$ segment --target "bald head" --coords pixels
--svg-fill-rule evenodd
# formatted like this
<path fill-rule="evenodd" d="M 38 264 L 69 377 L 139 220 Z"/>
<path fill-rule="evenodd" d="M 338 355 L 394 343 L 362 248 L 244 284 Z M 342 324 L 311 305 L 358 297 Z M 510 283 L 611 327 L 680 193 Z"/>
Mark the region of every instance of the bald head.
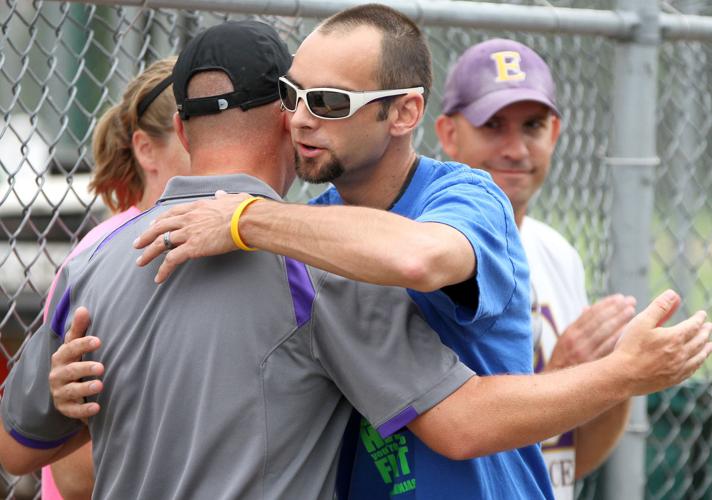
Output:
<path fill-rule="evenodd" d="M 214 149 L 233 148 L 252 148 L 255 143 L 262 144 L 269 140 L 282 127 L 278 101 L 244 111 L 237 107 L 224 110 L 218 113 L 192 117 L 184 122 L 185 131 L 189 144 L 189 152 L 193 154 L 202 149 L 209 148 Z M 187 94 L 190 99 L 227 94 L 235 90 L 229 77 L 223 71 L 203 71 L 192 77 L 188 85 Z"/>

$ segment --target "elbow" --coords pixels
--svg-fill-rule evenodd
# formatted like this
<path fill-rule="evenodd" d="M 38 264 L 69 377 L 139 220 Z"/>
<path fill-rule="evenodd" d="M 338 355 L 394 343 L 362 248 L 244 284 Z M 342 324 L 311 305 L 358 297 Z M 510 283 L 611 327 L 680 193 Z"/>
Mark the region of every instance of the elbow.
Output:
<path fill-rule="evenodd" d="M 451 460 L 458 461 L 473 459 L 490 454 L 499 450 L 487 450 L 482 448 L 481 441 L 478 437 L 463 433 L 452 432 L 447 437 L 442 436 L 437 440 L 430 443 L 426 443 L 432 450 Z"/>
<path fill-rule="evenodd" d="M 443 261 L 433 254 L 427 254 L 421 253 L 417 255 L 401 256 L 396 265 L 398 266 L 403 286 L 421 292 L 430 292 L 435 291 L 449 284 L 444 281 L 442 274 L 442 265 L 438 266 L 438 262 L 442 263 Z"/>
<path fill-rule="evenodd" d="M 88 479 L 90 478 L 80 478 L 77 483 L 61 479 L 56 475 L 54 475 L 56 485 L 64 500 L 74 500 L 91 499 L 93 488 L 93 482 Z"/>
<path fill-rule="evenodd" d="M 34 464 L 29 462 L 23 461 L 15 457 L 9 456 L 3 451 L 0 455 L 0 464 L 4 470 L 13 475 L 20 476 L 32 473 L 35 469 Z"/>

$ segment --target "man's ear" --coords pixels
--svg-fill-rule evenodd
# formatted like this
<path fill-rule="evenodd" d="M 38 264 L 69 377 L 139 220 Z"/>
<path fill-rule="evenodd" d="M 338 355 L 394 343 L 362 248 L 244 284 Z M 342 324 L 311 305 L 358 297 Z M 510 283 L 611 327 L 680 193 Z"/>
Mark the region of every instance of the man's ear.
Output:
<path fill-rule="evenodd" d="M 156 171 L 155 162 L 155 157 L 156 151 L 154 147 L 154 144 L 149 135 L 145 131 L 138 129 L 132 133 L 132 150 L 139 166 L 143 169 L 145 173 Z"/>
<path fill-rule="evenodd" d="M 389 109 L 389 119 L 392 119 L 390 128 L 392 136 L 403 136 L 413 131 L 419 124 L 424 116 L 425 104 L 424 99 L 422 94 L 411 93 L 394 100 Z"/>
<path fill-rule="evenodd" d="M 561 129 L 561 119 L 556 115 L 552 111 L 551 118 L 552 122 L 551 125 L 551 137 L 552 151 L 555 147 L 557 142 L 560 135 Z"/>
<path fill-rule="evenodd" d="M 185 130 L 184 124 L 179 115 L 177 111 L 173 116 L 173 123 L 175 132 L 184 148 L 190 154 L 189 142 Z"/>
<path fill-rule="evenodd" d="M 457 129 L 455 121 L 451 116 L 440 114 L 435 121 L 435 131 L 443 150 L 449 157 L 453 159 L 457 158 L 458 152 Z"/>

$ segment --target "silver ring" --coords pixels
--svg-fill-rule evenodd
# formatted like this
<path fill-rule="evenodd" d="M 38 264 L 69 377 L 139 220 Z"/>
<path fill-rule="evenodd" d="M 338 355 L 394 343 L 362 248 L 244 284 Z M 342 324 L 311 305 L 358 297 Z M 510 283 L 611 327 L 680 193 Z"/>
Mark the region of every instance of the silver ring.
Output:
<path fill-rule="evenodd" d="M 163 243 L 166 250 L 170 250 L 174 248 L 174 246 L 170 239 L 170 231 L 166 231 L 168 232 L 163 233 Z"/>

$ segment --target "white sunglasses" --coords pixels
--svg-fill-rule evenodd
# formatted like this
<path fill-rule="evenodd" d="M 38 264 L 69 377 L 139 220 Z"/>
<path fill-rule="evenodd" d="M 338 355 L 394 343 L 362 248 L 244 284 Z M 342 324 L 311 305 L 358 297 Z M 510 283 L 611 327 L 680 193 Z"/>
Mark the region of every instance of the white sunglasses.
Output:
<path fill-rule="evenodd" d="M 285 77 L 279 77 L 279 93 L 281 102 L 285 109 L 294 113 L 301 98 L 311 114 L 321 119 L 333 120 L 344 119 L 353 115 L 363 106 L 374 101 L 386 98 L 415 92 L 420 94 L 424 93 L 424 86 L 400 89 L 367 91 L 355 92 L 332 88 L 322 88 L 300 89 Z"/>

